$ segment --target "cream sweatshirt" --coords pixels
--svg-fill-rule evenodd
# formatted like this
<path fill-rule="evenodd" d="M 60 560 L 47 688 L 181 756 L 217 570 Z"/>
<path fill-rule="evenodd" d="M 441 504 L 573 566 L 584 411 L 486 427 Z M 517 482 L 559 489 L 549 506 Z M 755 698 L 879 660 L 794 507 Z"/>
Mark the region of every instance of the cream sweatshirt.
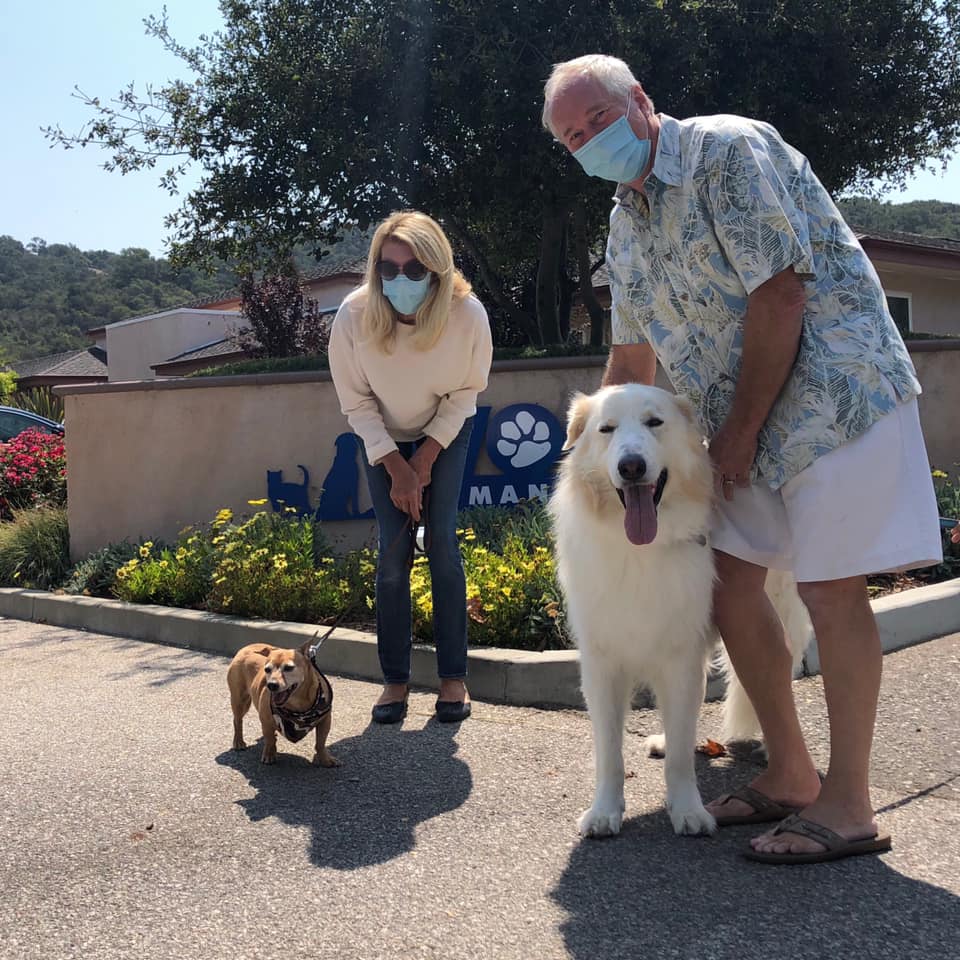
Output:
<path fill-rule="evenodd" d="M 328 351 L 330 370 L 341 408 L 354 432 L 362 439 L 371 465 L 398 448 L 397 441 L 413 441 L 430 435 L 445 449 L 456 438 L 466 419 L 476 413 L 477 395 L 486 387 L 492 358 L 492 338 L 486 310 L 473 295 L 454 301 L 448 321 L 437 343 L 427 351 L 416 350 L 412 342 L 413 326 L 398 323 L 395 346 L 390 354 L 383 353 L 373 341 L 363 337 L 362 322 L 365 286 L 346 297 L 333 321 Z"/>

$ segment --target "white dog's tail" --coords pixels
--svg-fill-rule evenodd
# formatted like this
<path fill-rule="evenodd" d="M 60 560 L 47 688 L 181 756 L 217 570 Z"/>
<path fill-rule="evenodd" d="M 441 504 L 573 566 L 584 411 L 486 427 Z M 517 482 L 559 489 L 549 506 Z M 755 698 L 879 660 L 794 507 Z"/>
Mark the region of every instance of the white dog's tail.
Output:
<path fill-rule="evenodd" d="M 801 601 L 792 576 L 784 571 L 769 570 L 766 580 L 766 590 L 783 624 L 788 646 L 792 654 L 794 677 L 798 675 L 804 654 L 812 638 L 812 627 L 805 607 Z M 726 682 L 727 691 L 724 704 L 721 734 L 722 743 L 760 739 L 760 729 L 755 711 L 733 668 L 725 649 L 721 645 L 720 668 Z"/>

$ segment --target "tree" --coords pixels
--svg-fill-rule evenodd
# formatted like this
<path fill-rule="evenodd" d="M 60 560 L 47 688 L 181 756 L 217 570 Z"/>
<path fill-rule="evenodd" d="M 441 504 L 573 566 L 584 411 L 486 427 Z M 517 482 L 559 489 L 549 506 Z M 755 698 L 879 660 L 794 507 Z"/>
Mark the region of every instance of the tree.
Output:
<path fill-rule="evenodd" d="M 201 182 L 169 219 L 175 261 L 197 264 L 232 258 L 259 267 L 268 255 L 281 263 L 297 242 L 324 248 L 348 225 L 364 229 L 394 208 L 420 207 L 443 222 L 497 318 L 535 343 L 562 340 L 578 286 L 598 330 L 602 315 L 588 279 L 601 254 L 611 186 L 586 177 L 539 126 L 542 85 L 553 63 L 590 50 L 604 50 L 626 59 L 662 109 L 675 116 L 732 111 L 768 120 L 809 157 L 821 180 L 834 192 L 863 187 L 878 178 L 902 179 L 920 164 L 949 155 L 960 139 L 960 4 L 955 0 L 551 0 L 526 3 L 497 0 L 223 0 L 224 28 L 190 50 L 171 38 L 164 17 L 146 20 L 148 30 L 188 64 L 195 78 L 137 94 L 132 85 L 110 103 L 80 93 L 96 116 L 77 136 L 51 127 L 47 135 L 65 147 L 99 144 L 109 151 L 105 167 L 126 172 L 172 162 L 160 180 L 172 192 L 188 161 L 201 166 Z"/>
<path fill-rule="evenodd" d="M 329 326 L 316 300 L 306 298 L 295 269 L 289 264 L 282 273 L 256 278 L 250 273 L 241 278 L 241 313 L 249 325 L 236 331 L 234 337 L 237 343 L 253 357 L 283 357 L 325 354 L 329 343 Z"/>

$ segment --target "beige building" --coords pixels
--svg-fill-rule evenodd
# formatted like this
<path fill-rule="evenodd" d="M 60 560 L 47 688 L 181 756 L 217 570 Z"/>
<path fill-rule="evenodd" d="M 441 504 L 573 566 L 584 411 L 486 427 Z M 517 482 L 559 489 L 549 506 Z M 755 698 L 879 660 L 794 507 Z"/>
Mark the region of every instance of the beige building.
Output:
<path fill-rule="evenodd" d="M 910 233 L 869 231 L 854 228 L 854 232 L 878 273 L 892 314 L 902 333 L 960 337 L 960 240 L 937 238 Z M 610 296 L 606 269 L 602 265 L 594 274 L 593 287 L 601 304 L 608 312 L 610 305 Z M 584 308 L 577 306 L 572 323 L 578 327 L 588 327 L 589 321 Z M 609 321 L 607 321 L 606 340 L 609 340 Z"/>
<path fill-rule="evenodd" d="M 233 342 L 232 334 L 243 325 L 239 291 L 226 291 L 212 300 L 197 301 L 173 309 L 120 321 L 88 332 L 96 344 L 105 350 L 109 382 L 148 380 L 158 377 L 181 376 L 197 370 L 241 359 L 247 355 Z M 302 279 L 305 296 L 317 302 L 322 312 L 334 313 L 347 294 L 362 282 L 366 261 L 364 257 L 327 263 L 306 274 Z"/>

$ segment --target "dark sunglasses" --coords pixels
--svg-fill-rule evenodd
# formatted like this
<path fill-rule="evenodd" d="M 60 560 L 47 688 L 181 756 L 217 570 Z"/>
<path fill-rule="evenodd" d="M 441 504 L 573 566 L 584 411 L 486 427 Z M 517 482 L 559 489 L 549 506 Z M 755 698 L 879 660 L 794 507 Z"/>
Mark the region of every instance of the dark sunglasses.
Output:
<path fill-rule="evenodd" d="M 418 281 L 424 278 L 430 271 L 419 260 L 413 259 L 405 263 L 402 267 L 390 260 L 380 260 L 377 264 L 377 272 L 381 279 L 389 281 L 395 279 L 401 271 L 409 280 Z"/>

